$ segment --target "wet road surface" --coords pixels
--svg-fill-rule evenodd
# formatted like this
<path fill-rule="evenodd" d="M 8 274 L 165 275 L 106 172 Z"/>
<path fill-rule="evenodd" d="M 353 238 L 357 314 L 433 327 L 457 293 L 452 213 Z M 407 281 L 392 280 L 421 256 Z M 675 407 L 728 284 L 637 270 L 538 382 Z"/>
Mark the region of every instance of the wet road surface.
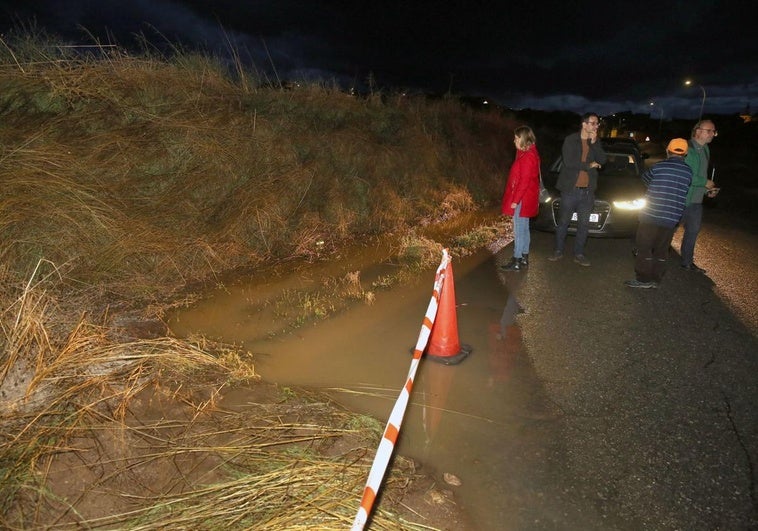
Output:
<path fill-rule="evenodd" d="M 634 275 L 630 240 L 590 240 L 586 251 L 594 265 L 586 269 L 572 262 L 570 255 L 555 264 L 546 260 L 552 249 L 552 235 L 534 232 L 528 273 L 502 273 L 496 267 L 510 258 L 510 245 L 494 256 L 486 250 L 453 262 L 460 341 L 473 347 L 472 354 L 458 365 L 450 366 L 423 360 L 396 451 L 415 458 L 443 484 L 442 473 L 455 474 L 463 485 L 449 487 L 471 517 L 471 529 L 689 529 L 749 529 L 758 527 L 755 466 L 758 461 L 757 385 L 758 353 L 755 276 L 756 233 L 721 227 L 706 220 L 695 259 L 713 273 L 709 277 L 677 269 L 674 255 L 660 290 L 630 290 L 621 283 Z M 410 285 L 378 293 L 374 305 L 362 305 L 315 325 L 265 339 L 238 301 L 254 296 L 255 290 L 223 293 L 180 315 L 170 326 L 179 334 L 202 332 L 241 344 L 256 353 L 256 372 L 282 385 L 302 385 L 327 389 L 338 401 L 385 422 L 407 374 L 410 357 L 431 292 L 432 272 Z M 730 248 L 724 248 L 724 231 L 729 234 Z"/>
<path fill-rule="evenodd" d="M 600 516 L 613 515 L 622 519 L 605 527 L 616 529 L 755 529 L 758 523 L 755 483 L 758 458 L 758 350 L 756 313 L 756 236 L 754 231 L 719 224 L 709 211 L 696 251 L 696 261 L 711 272 L 709 277 L 679 269 L 676 253 L 670 260 L 667 276 L 658 290 L 634 290 L 621 286 L 621 280 L 634 277 L 629 240 L 590 241 L 586 250 L 594 265 L 586 269 L 566 259 L 556 263 L 543 261 L 552 245 L 552 235 L 538 235 L 536 259 L 521 297 L 529 312 L 521 322 L 535 370 L 551 398 L 565 414 L 562 430 L 568 447 L 566 465 L 581 482 L 577 495 L 592 501 Z M 558 528 L 574 528 L 566 522 Z"/>

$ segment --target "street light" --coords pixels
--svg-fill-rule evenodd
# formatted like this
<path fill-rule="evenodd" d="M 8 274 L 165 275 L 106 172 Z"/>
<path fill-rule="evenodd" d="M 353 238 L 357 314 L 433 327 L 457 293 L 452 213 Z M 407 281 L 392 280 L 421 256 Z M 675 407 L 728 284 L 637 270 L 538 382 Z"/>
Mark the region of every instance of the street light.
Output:
<path fill-rule="evenodd" d="M 698 85 L 699 87 L 702 91 L 703 95 L 701 105 L 699 120 L 700 122 L 702 119 L 704 105 L 706 98 L 706 92 L 705 88 L 701 85 Z M 686 80 L 685 83 L 686 86 L 690 86 L 694 83 L 690 80 Z"/>

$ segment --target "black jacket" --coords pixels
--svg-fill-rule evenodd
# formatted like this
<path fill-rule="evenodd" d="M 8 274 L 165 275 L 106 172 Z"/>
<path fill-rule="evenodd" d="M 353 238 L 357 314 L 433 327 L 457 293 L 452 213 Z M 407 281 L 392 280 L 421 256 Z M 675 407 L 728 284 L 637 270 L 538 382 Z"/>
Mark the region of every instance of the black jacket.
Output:
<path fill-rule="evenodd" d="M 578 176 L 580 170 L 586 170 L 589 176 L 589 187 L 592 192 L 596 191 L 598 175 L 597 169 L 589 167 L 591 162 L 597 162 L 602 165 L 606 162 L 607 158 L 602 146 L 599 138 L 593 144 L 589 144 L 589 150 L 586 162 L 581 162 L 582 149 L 580 133 L 576 132 L 567 136 L 564 141 L 562 149 L 562 165 L 556 185 L 561 192 L 569 192 L 575 187 Z"/>

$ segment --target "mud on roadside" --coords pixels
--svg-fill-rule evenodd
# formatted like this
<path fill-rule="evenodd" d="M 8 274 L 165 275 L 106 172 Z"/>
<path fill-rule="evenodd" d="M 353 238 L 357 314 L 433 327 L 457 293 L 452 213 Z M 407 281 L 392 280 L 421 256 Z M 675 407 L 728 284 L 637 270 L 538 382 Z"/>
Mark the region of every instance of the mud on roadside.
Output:
<path fill-rule="evenodd" d="M 45 494 L 27 490 L 3 519 L 8 528 L 46 528 L 52 525 L 61 528 L 159 528 L 170 524 L 182 528 L 213 528 L 286 529 L 293 525 L 322 529 L 347 529 L 360 501 L 360 496 L 382 428 L 375 421 L 349 413 L 326 398 L 303 390 L 283 389 L 274 384 L 258 381 L 236 387 L 190 383 L 154 384 L 131 399 L 122 421 L 116 420 L 104 404 L 98 407 L 100 421 L 91 423 L 83 430 L 74 434 L 40 468 Z M 414 462 L 396 455 L 378 501 L 371 529 L 466 529 L 465 517 L 455 502 L 453 492 L 418 471 Z"/>

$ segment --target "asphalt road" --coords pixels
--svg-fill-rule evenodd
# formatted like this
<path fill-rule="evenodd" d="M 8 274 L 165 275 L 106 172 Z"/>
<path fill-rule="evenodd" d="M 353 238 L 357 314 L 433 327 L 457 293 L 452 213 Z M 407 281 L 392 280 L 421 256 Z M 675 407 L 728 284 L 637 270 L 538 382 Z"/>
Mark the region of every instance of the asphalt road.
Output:
<path fill-rule="evenodd" d="M 559 262 L 546 261 L 553 247 L 553 234 L 533 233 L 529 272 L 518 297 L 528 312 L 519 319 L 534 369 L 554 405 L 562 414 L 561 448 L 548 457 L 572 477 L 566 499 L 580 500 L 584 514 L 543 527 L 563 529 L 569 520 L 586 529 L 624 529 L 739 530 L 758 529 L 758 325 L 756 308 L 758 238 L 752 220 L 733 225 L 730 210 L 708 209 L 696 253 L 696 262 L 710 271 L 707 276 L 678 269 L 678 254 L 672 254 L 664 281 L 658 290 L 634 290 L 623 286 L 623 280 L 634 277 L 630 240 L 590 240 L 586 252 L 593 266 L 586 268 L 574 263 L 569 253 Z"/>

